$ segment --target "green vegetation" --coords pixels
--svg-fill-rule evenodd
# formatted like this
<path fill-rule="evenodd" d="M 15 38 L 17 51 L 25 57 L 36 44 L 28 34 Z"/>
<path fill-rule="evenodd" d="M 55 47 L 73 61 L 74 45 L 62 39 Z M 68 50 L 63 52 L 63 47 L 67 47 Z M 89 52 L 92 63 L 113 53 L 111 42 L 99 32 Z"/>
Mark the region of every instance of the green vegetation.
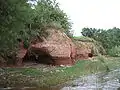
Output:
<path fill-rule="evenodd" d="M 114 46 L 116 47 L 112 47 L 108 52 L 109 55 L 115 57 L 120 57 L 120 46 Z"/>
<path fill-rule="evenodd" d="M 120 29 L 115 27 L 116 28 L 105 30 L 101 29 L 89 28 L 83 28 L 82 33 L 83 36 L 73 38 L 74 40 L 72 41 L 80 41 L 85 42 L 92 43 L 95 45 L 92 47 L 94 51 L 99 52 L 98 54 L 104 54 L 104 47 L 106 51 L 110 56 L 114 56 L 114 58 L 111 57 L 98 56 L 94 58 L 91 60 L 83 60 L 79 61 L 74 65 L 70 67 L 53 67 L 52 69 L 46 68 L 6 68 L 0 69 L 0 86 L 6 86 L 4 87 L 15 86 L 40 86 L 38 87 L 47 86 L 52 86 L 64 83 L 67 81 L 72 80 L 81 76 L 90 74 L 92 73 L 103 72 L 118 68 L 120 68 L 120 37 Z M 0 0 L 0 22 L 1 20 L 0 27 L 0 64 L 9 63 L 15 63 L 16 53 L 18 50 L 18 44 L 17 39 L 20 39 L 19 38 L 23 40 L 25 45 L 25 48 L 28 48 L 31 40 L 34 38 L 38 38 L 42 36 L 47 37 L 48 33 L 44 30 L 50 27 L 59 28 L 59 30 L 63 30 L 70 38 L 72 35 L 70 32 L 71 27 L 71 23 L 69 19 L 65 13 L 59 8 L 59 4 L 54 0 L 5 0 Z M 33 2 L 37 4 L 36 5 L 31 3 L 29 2 Z M 89 45 L 85 43 L 84 45 Z M 81 43 L 76 43 L 79 44 Z"/>
<path fill-rule="evenodd" d="M 52 86 L 65 83 L 67 81 L 69 81 L 84 75 L 87 75 L 93 73 L 104 72 L 108 71 L 107 70 L 108 67 L 110 71 L 111 70 L 115 69 L 120 68 L 120 58 L 107 57 L 101 56 L 99 56 L 90 60 L 81 60 L 77 62 L 74 66 L 68 67 L 53 67 L 53 69 L 49 69 L 48 67 L 45 71 L 45 68 L 4 68 L 4 71 L 0 71 L 4 73 L 0 75 L 0 85 L 4 83 L 8 86 L 36 86 L 41 87 L 46 86 L 44 87 L 51 86 Z M 6 77 L 6 80 L 3 79 Z"/>
<path fill-rule="evenodd" d="M 73 40 L 77 46 L 78 45 L 80 47 L 81 47 L 85 48 L 83 47 L 87 48 L 86 47 L 91 49 L 92 50 L 92 54 L 95 55 L 95 56 L 100 54 L 105 55 L 106 53 L 106 52 L 101 43 L 102 42 L 97 41 L 92 38 L 87 37 L 83 36 L 77 36 L 73 37 Z M 80 42 L 79 43 L 79 41 L 80 41 Z"/>
<path fill-rule="evenodd" d="M 102 45 L 105 49 L 107 53 L 108 54 L 112 56 L 120 56 L 115 54 L 118 54 L 119 50 L 118 52 L 120 44 L 120 29 L 115 27 L 114 28 L 106 30 L 101 29 L 89 28 L 83 28 L 81 33 L 83 34 L 81 35 L 92 38 L 97 41 L 100 42 L 101 42 Z M 113 55 L 114 54 L 116 55 Z"/>
<path fill-rule="evenodd" d="M 76 40 L 86 42 L 95 42 L 95 40 L 91 38 L 83 36 L 74 36 L 73 38 Z"/>
<path fill-rule="evenodd" d="M 39 37 L 44 35 L 46 38 L 47 34 L 44 28 L 50 27 L 61 28 L 65 31 L 64 32 L 70 35 L 71 23 L 69 19 L 65 13 L 60 9 L 58 3 L 54 0 L 38 0 L 40 1 L 34 0 L 11 0 L 7 1 L 3 0 L 0 0 L 0 22 L 1 20 L 0 27 L 0 58 L 4 59 L 4 60 L 13 62 L 12 60 L 16 59 L 15 58 L 18 45 L 17 39 L 19 38 L 23 40 L 26 48 L 28 47 L 30 42 L 32 38 Z M 36 5 L 29 2 L 32 2 L 37 3 Z"/>

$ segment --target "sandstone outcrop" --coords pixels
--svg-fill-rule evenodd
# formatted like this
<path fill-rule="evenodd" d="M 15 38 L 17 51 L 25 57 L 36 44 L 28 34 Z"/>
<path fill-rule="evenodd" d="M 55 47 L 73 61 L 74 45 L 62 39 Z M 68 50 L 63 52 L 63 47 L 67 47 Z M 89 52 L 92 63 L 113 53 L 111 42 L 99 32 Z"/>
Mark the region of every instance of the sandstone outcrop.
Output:
<path fill-rule="evenodd" d="M 76 51 L 75 46 L 71 39 L 64 33 L 60 33 L 62 32 L 60 30 L 56 30 L 52 28 L 51 29 L 47 29 L 46 31 L 49 35 L 45 38 L 46 37 L 42 37 L 42 42 L 36 42 L 36 44 L 32 44 L 30 50 L 32 53 L 33 51 L 35 55 L 36 54 L 38 60 L 41 62 L 49 64 L 58 65 L 73 65 L 75 63 Z"/>
<path fill-rule="evenodd" d="M 45 64 L 58 65 L 72 65 L 78 60 L 88 59 L 89 57 L 93 57 L 94 53 L 98 53 L 98 51 L 93 42 L 84 41 L 76 40 L 71 40 L 62 30 L 58 30 L 53 28 L 49 28 L 44 31 L 47 32 L 47 36 L 38 36 L 38 37 L 31 40 L 31 43 L 27 51 L 24 47 L 23 42 L 20 42 L 20 48 L 17 55 L 17 65 L 23 64 L 22 63 L 24 58 L 27 57 L 27 60 L 29 60 L 33 59 L 37 62 Z"/>

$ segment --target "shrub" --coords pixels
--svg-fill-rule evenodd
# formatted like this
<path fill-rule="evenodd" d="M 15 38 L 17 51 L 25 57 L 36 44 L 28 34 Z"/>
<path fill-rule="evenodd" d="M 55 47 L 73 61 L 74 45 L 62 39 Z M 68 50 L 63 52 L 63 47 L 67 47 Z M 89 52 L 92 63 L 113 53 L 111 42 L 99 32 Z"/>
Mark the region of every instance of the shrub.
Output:
<path fill-rule="evenodd" d="M 111 56 L 116 57 L 120 57 L 120 46 L 114 46 L 116 47 L 112 47 L 112 48 L 108 50 L 108 54 Z"/>
<path fill-rule="evenodd" d="M 106 53 L 106 52 L 101 43 L 97 41 L 92 38 L 81 36 L 79 37 L 74 37 L 73 41 L 77 44 L 77 45 L 81 47 L 82 46 L 83 47 L 87 47 L 93 50 L 92 51 L 92 52 L 95 56 L 100 54 L 105 55 Z M 80 43 L 77 43 L 78 42 Z M 78 44 L 79 44 L 80 45 L 78 45 Z"/>
<path fill-rule="evenodd" d="M 66 13 L 65 13 L 59 8 L 59 4 L 56 1 L 52 0 L 39 0 L 37 3 L 37 5 L 33 5 L 34 9 L 31 8 L 31 4 L 26 2 L 31 1 L 38 1 L 36 0 L 10 0 L 6 1 L 4 0 L 0 0 L 0 22 L 1 20 L 0 27 L 0 56 L 1 54 L 4 58 L 6 60 L 10 58 L 10 60 L 13 60 L 11 59 L 14 54 L 16 54 L 18 48 L 18 44 L 17 39 L 19 38 L 23 40 L 26 48 L 28 47 L 31 40 L 33 38 L 37 36 L 39 36 L 46 35 L 47 37 L 45 30 L 44 32 L 44 28 L 45 28 L 48 26 L 59 28 L 61 28 L 65 30 L 64 32 L 66 33 L 67 32 L 68 34 L 70 27 L 71 29 L 71 22 L 70 22 L 68 17 L 67 17 Z M 8 56 L 9 58 L 7 58 Z"/>
<path fill-rule="evenodd" d="M 111 71 L 110 70 L 106 62 L 104 61 L 106 60 L 105 56 L 104 56 L 100 54 L 97 56 L 97 61 L 98 59 L 101 63 L 102 61 L 102 63 L 105 67 L 107 72 Z"/>

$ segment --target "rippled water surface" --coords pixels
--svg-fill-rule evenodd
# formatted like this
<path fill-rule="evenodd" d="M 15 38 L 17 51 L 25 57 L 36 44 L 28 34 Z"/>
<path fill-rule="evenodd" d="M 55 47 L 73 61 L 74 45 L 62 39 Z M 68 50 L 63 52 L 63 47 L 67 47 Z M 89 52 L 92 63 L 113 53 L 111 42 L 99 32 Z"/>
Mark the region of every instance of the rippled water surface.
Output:
<path fill-rule="evenodd" d="M 94 74 L 82 77 L 68 83 L 69 84 L 61 88 L 58 87 L 54 88 L 28 88 L 30 87 L 19 88 L 15 89 L 17 88 L 11 89 L 13 88 L 1 88 L 0 90 L 120 90 L 120 69 L 116 69 L 118 70 L 114 70 L 110 72 L 109 72 Z"/>

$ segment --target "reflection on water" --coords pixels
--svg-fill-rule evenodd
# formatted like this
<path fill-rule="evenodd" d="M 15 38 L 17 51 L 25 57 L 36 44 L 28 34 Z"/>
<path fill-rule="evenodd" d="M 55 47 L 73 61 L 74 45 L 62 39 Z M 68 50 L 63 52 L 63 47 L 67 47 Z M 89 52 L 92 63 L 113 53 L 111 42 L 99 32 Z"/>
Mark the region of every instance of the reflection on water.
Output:
<path fill-rule="evenodd" d="M 106 73 L 93 74 L 91 75 L 85 76 L 81 78 L 79 78 L 69 83 L 67 83 L 69 84 L 61 89 L 59 88 L 61 87 L 47 88 L 30 88 L 26 87 L 22 88 L 13 88 L 15 89 L 8 88 L 4 89 L 6 88 L 0 89 L 1 90 L 120 90 L 120 69 L 119 69 Z"/>

